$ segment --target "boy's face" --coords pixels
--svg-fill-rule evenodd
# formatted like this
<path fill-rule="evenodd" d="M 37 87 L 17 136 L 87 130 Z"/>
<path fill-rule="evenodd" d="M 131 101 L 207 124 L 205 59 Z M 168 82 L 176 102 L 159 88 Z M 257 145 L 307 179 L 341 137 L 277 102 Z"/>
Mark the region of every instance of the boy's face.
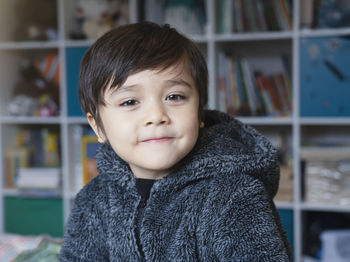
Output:
<path fill-rule="evenodd" d="M 115 89 L 108 89 L 105 94 L 106 106 L 100 107 L 100 114 L 105 133 L 99 132 L 91 115 L 87 114 L 89 122 L 97 134 L 100 142 L 108 141 L 117 154 L 125 161 L 129 163 L 131 169 L 136 177 L 157 179 L 168 175 L 172 168 L 192 150 L 198 138 L 199 124 L 198 114 L 199 96 L 192 77 L 180 66 L 174 66 L 160 72 L 155 70 L 146 70 L 129 76 L 122 87 Z"/>

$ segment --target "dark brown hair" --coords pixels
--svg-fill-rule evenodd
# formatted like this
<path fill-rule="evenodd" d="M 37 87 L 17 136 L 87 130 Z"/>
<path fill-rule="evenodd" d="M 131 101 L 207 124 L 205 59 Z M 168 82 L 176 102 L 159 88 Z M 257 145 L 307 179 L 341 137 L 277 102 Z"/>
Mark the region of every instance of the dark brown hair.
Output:
<path fill-rule="evenodd" d="M 116 88 L 122 85 L 130 75 L 134 74 L 147 69 L 156 69 L 163 70 L 177 64 L 183 62 L 185 67 L 189 72 L 194 81 L 197 90 L 199 95 L 199 120 L 203 115 L 203 110 L 207 103 L 207 97 L 208 75 L 206 62 L 198 47 L 190 40 L 168 25 L 160 26 L 154 23 L 148 22 L 139 22 L 141 23 L 130 24 L 118 27 L 108 32 L 98 39 L 87 51 L 83 57 L 80 65 L 79 84 L 78 94 L 81 107 L 84 114 L 90 113 L 95 120 L 98 127 L 104 132 L 103 126 L 99 114 L 99 106 L 105 105 L 104 96 L 107 87 Z"/>

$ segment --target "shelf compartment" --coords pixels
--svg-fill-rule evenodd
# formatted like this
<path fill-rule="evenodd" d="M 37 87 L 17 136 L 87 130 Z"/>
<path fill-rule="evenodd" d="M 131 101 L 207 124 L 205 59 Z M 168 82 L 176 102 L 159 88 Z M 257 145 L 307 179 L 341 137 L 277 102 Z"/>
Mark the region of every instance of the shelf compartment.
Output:
<path fill-rule="evenodd" d="M 0 79 L 2 79 L 0 89 L 0 107 L 2 116 L 55 116 L 59 114 L 60 99 L 60 62 L 57 49 L 26 49 L 22 50 L 0 50 Z"/>
<path fill-rule="evenodd" d="M 307 31 L 316 31 L 312 33 L 314 33 L 317 35 L 341 35 L 344 30 L 346 31 L 346 27 L 350 27 L 349 17 L 350 9 L 350 5 L 348 1 L 316 1 L 308 0 L 304 1 L 300 0 L 300 29 Z M 309 35 L 309 32 L 306 33 Z"/>
<path fill-rule="evenodd" d="M 247 42 L 221 43 L 216 45 L 217 59 L 216 79 L 217 83 L 217 95 L 216 99 L 219 110 L 228 112 L 229 114 L 239 116 L 267 116 L 273 118 L 291 117 L 293 100 L 292 93 L 292 83 L 291 60 L 290 49 L 285 47 L 290 45 L 290 41 L 280 40 L 278 41 L 269 41 Z M 260 51 L 251 51 L 258 49 Z"/>
<path fill-rule="evenodd" d="M 130 17 L 132 17 L 132 11 L 130 7 L 130 1 L 120 1 L 116 0 L 106 1 L 98 1 L 100 2 L 92 1 L 66 0 L 62 0 L 64 5 L 64 14 L 65 34 L 64 38 L 68 40 L 92 40 L 96 39 L 104 33 L 117 26 L 125 24 L 130 22 Z"/>
<path fill-rule="evenodd" d="M 15 0 L 1 0 L 0 17 L 0 42 L 40 41 L 49 40 L 54 41 L 58 40 L 58 27 L 57 4 L 56 0 L 33 0 L 29 1 Z"/>
<path fill-rule="evenodd" d="M 61 182 L 62 176 L 61 161 L 60 126 L 54 124 L 50 125 L 16 124 L 7 124 L 2 126 L 2 147 L 3 157 L 4 176 L 3 178 L 4 188 L 8 189 L 23 190 L 23 193 L 29 193 L 34 196 L 36 191 L 38 196 L 50 192 L 51 195 L 60 194 L 61 190 Z M 59 175 L 57 185 L 55 188 L 42 188 L 43 184 L 38 181 L 38 187 L 31 185 L 27 187 L 24 184 L 20 189 L 16 184 L 19 174 L 19 170 L 22 168 L 27 168 L 29 167 L 48 167 L 58 169 Z"/>
<path fill-rule="evenodd" d="M 189 36 L 193 35 L 197 38 L 208 33 L 208 19 L 206 15 L 207 13 L 205 1 L 182 1 L 177 3 L 170 1 L 166 3 L 154 1 L 139 1 L 139 21 L 151 21 L 160 24 L 170 24 L 170 26 L 175 27 L 179 32 Z"/>
<path fill-rule="evenodd" d="M 314 125 L 306 126 L 301 127 L 301 138 L 302 138 L 300 150 L 301 170 L 301 178 L 302 198 L 305 204 L 311 205 L 323 205 L 328 206 L 350 207 L 350 194 L 348 194 L 350 186 L 350 127 L 337 125 L 333 126 L 320 126 Z"/>
<path fill-rule="evenodd" d="M 314 258 L 320 258 L 320 253 L 322 249 L 321 233 L 327 230 L 333 230 L 350 229 L 350 216 L 346 213 L 330 212 L 326 210 L 325 212 L 319 211 L 302 211 L 302 233 L 303 231 L 302 240 L 302 252 L 304 256 L 308 256 Z"/>

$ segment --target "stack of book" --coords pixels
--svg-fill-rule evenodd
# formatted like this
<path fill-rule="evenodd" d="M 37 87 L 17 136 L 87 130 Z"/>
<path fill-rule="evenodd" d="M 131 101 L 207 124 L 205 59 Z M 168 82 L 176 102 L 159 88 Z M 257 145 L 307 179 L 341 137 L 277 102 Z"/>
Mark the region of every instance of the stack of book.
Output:
<path fill-rule="evenodd" d="M 220 104 L 220 109 L 233 115 L 252 116 L 290 116 L 292 109 L 292 91 L 289 73 L 286 64 L 289 59 L 285 56 L 259 57 L 251 57 L 235 58 L 220 51 L 219 56 L 218 75 L 218 84 Z"/>
<path fill-rule="evenodd" d="M 301 151 L 301 158 L 304 162 L 305 170 L 304 169 L 305 181 L 305 199 L 307 203 L 324 204 L 329 204 L 346 206 L 350 205 L 350 194 L 349 190 L 350 184 L 350 146 L 304 146 Z"/>

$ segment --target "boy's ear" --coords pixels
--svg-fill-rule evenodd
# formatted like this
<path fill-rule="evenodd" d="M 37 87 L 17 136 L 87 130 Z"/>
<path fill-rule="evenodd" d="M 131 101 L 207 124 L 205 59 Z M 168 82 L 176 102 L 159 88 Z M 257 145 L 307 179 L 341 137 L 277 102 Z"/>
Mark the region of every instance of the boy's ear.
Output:
<path fill-rule="evenodd" d="M 89 113 L 88 112 L 86 116 L 88 121 L 88 122 L 91 128 L 92 128 L 98 139 L 98 142 L 103 143 L 107 140 L 106 139 L 105 137 L 101 132 L 98 126 L 97 125 L 95 120 L 93 116 Z"/>

